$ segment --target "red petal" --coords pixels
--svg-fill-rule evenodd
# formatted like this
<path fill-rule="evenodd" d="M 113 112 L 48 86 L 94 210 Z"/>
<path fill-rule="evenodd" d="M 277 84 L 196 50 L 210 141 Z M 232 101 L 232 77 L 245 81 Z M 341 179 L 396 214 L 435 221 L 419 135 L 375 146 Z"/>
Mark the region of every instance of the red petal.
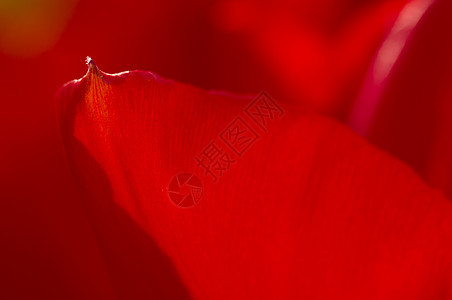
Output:
<path fill-rule="evenodd" d="M 119 295 L 125 298 L 168 295 L 181 298 L 210 299 L 252 298 L 261 299 L 317 298 L 442 299 L 452 296 L 452 204 L 439 194 L 431 190 L 407 167 L 386 154 L 372 147 L 345 127 L 328 119 L 306 112 L 296 112 L 286 105 L 284 117 L 272 122 L 267 132 L 262 131 L 244 116 L 244 120 L 261 136 L 215 184 L 195 166 L 195 157 L 238 116 L 242 115 L 251 98 L 203 91 L 193 87 L 163 79 L 152 73 L 139 71 L 110 75 L 100 72 L 91 62 L 89 72 L 83 79 L 67 84 L 59 93 L 58 105 L 63 140 L 73 169 L 84 194 L 88 211 L 112 281 Z M 190 172 L 201 178 L 204 189 L 201 199 L 193 208 L 180 208 L 169 200 L 166 189 L 172 177 L 180 172 Z"/>
<path fill-rule="evenodd" d="M 394 20 L 407 0 L 387 1 L 352 1 L 334 0 L 310 1 L 275 0 L 265 1 L 242 0 L 222 0 L 216 14 L 221 23 L 227 23 L 226 27 L 246 33 L 258 57 L 275 75 L 275 79 L 284 89 L 286 95 L 296 101 L 319 111 L 333 115 L 341 119 L 345 119 L 356 97 L 373 56 L 385 34 L 390 28 Z M 243 21 L 242 15 L 246 15 L 246 21 Z"/>
<path fill-rule="evenodd" d="M 452 197 L 452 127 L 452 107 L 451 103 L 452 95 L 452 36 L 450 35 L 452 2 L 447 0 L 435 1 L 414 1 L 402 12 L 395 28 L 383 45 L 370 71 L 360 99 L 351 118 L 351 126 L 363 134 L 373 143 L 397 156 L 412 166 L 432 185 L 443 190 L 448 196 Z"/>

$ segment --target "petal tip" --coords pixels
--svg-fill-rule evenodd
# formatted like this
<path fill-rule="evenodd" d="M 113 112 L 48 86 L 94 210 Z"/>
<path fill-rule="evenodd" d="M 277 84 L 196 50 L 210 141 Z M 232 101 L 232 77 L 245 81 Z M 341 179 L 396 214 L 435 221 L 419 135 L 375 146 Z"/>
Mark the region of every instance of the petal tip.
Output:
<path fill-rule="evenodd" d="M 88 70 L 87 75 L 93 74 L 102 77 L 102 73 L 98 68 L 93 59 L 89 56 L 87 56 L 85 61 L 88 66 Z"/>
<path fill-rule="evenodd" d="M 96 66 L 94 62 L 90 56 L 87 56 L 85 61 L 86 63 L 89 67 L 94 66 L 94 67 Z"/>

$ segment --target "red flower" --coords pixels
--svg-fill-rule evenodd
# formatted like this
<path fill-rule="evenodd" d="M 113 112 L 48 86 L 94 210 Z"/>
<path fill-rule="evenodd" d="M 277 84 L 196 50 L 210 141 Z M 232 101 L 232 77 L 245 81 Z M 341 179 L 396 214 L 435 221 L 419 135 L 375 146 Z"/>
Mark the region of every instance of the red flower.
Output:
<path fill-rule="evenodd" d="M 451 60 L 451 1 L 361 0 L 265 0 L 167 1 L 41 0 L 0 2 L 0 86 L 2 105 L 0 112 L 0 200 L 1 270 L 0 298 L 188 298 L 226 298 L 238 295 L 248 298 L 339 297 L 358 298 L 430 298 L 450 297 L 450 202 L 426 184 L 450 196 L 452 178 L 450 104 Z M 67 85 L 60 93 L 58 116 L 61 132 L 73 174 L 67 168 L 54 118 L 54 92 L 66 81 L 82 76 L 80 61 L 88 53 L 106 70 L 147 69 L 206 90 L 213 88 L 253 94 L 235 97 L 226 93 L 208 92 L 139 71 L 112 77 L 101 73 Z M 337 122 L 308 110 L 334 117 L 364 136 L 367 142 Z M 252 101 L 262 87 L 278 100 L 273 102 L 266 93 Z M 375 70 L 385 70 L 377 81 Z M 92 93 L 96 82 L 100 93 Z"/>

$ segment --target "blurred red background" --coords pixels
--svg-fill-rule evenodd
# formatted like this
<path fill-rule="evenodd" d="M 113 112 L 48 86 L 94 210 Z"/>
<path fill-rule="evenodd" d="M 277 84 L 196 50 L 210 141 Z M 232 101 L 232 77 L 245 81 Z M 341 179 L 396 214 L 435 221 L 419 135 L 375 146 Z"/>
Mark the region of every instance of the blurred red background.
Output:
<path fill-rule="evenodd" d="M 452 170 L 451 105 L 452 56 L 451 19 L 452 8 L 449 0 L 430 1 L 288 0 L 275 0 L 115 1 L 0 0 L 0 195 L 1 283 L 0 293 L 19 298 L 28 295 L 50 298 L 83 298 L 112 293 L 99 258 L 99 253 L 65 161 L 56 126 L 54 107 L 54 94 L 61 85 L 70 80 L 82 77 L 86 71 L 85 56 L 90 55 L 101 69 L 110 73 L 134 69 L 151 70 L 165 77 L 195 85 L 205 89 L 222 89 L 240 93 L 256 93 L 263 89 L 294 107 L 308 107 L 338 119 L 412 166 L 432 185 L 451 195 Z M 375 76 L 382 67 L 383 79 Z"/>

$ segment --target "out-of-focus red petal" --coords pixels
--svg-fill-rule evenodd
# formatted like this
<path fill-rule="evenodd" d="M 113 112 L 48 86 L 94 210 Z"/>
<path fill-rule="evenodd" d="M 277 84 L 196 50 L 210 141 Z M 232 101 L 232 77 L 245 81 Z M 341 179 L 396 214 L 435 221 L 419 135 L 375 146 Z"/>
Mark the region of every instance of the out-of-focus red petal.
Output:
<path fill-rule="evenodd" d="M 311 1 L 275 0 L 266 1 L 246 0 L 223 0 L 220 7 L 214 11 L 217 20 L 224 28 L 244 33 L 248 36 L 252 47 L 262 61 L 275 75 L 275 79 L 285 89 L 287 97 L 321 112 L 326 113 L 345 120 L 357 95 L 376 50 L 407 0 L 387 1 Z"/>
<path fill-rule="evenodd" d="M 58 93 L 58 109 L 62 135 L 71 165 L 82 189 L 90 218 L 112 282 L 119 295 L 124 298 L 153 295 L 158 298 L 165 295 L 198 299 L 298 299 L 302 298 L 387 299 L 449 299 L 452 295 L 452 204 L 441 195 L 428 187 L 407 167 L 388 155 L 372 147 L 345 127 L 326 118 L 285 106 L 285 115 L 274 122 L 217 183 L 211 182 L 195 164 L 195 158 L 241 112 L 251 99 L 215 92 L 206 92 L 191 86 L 163 79 L 153 73 L 138 71 L 109 75 L 101 72 L 90 62 L 90 69 L 83 79 L 69 83 Z M 173 176 L 183 171 L 194 173 L 203 180 L 204 194 L 196 206 L 183 209 L 172 204 L 167 195 L 167 185 Z"/>
<path fill-rule="evenodd" d="M 381 47 L 370 70 L 359 100 L 353 111 L 349 121 L 351 126 L 381 148 L 386 149 L 412 166 L 432 185 L 443 190 L 448 196 L 452 197 L 452 101 L 452 34 L 451 36 L 452 20 L 449 15 L 452 10 L 452 3 L 448 1 L 417 0 L 410 3 L 402 13 L 393 30 Z"/>

